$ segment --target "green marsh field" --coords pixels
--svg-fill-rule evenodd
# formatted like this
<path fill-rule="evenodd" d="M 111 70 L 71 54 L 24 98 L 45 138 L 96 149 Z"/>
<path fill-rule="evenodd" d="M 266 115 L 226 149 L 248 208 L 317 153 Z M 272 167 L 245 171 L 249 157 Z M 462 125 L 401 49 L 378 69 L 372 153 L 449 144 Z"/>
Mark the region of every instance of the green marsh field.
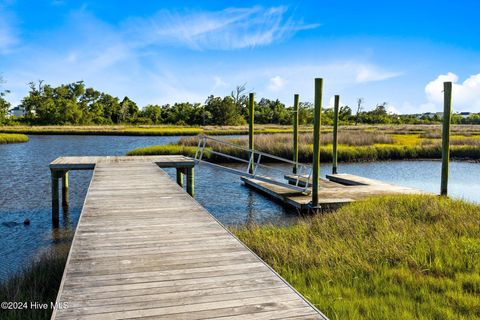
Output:
<path fill-rule="evenodd" d="M 347 162 L 364 161 L 391 160 L 426 159 L 441 159 L 441 129 L 439 125 L 403 125 L 401 126 L 348 126 L 340 127 L 338 137 L 339 141 L 338 156 L 339 161 Z M 452 126 L 451 145 L 451 158 L 461 160 L 480 160 L 480 127 L 473 125 L 458 125 Z M 255 142 L 256 150 L 289 159 L 293 159 L 293 138 L 291 132 L 280 132 L 282 127 L 275 128 L 260 128 L 256 131 Z M 194 137 L 181 138 L 177 144 L 146 147 L 130 151 L 129 155 L 182 154 L 193 157 L 199 139 Z M 308 127 L 304 127 L 299 137 L 299 162 L 311 162 L 313 151 L 313 136 Z M 324 127 L 321 133 L 321 161 L 332 161 L 332 131 L 330 127 Z M 241 151 L 214 143 L 209 147 L 216 150 L 243 157 L 247 156 Z M 248 146 L 248 137 L 225 138 L 230 142 L 244 146 Z M 207 152 L 205 158 L 214 161 L 227 161 L 227 159 L 219 159 Z M 285 131 L 290 129 L 283 127 Z M 219 133 L 222 129 L 217 129 Z"/>

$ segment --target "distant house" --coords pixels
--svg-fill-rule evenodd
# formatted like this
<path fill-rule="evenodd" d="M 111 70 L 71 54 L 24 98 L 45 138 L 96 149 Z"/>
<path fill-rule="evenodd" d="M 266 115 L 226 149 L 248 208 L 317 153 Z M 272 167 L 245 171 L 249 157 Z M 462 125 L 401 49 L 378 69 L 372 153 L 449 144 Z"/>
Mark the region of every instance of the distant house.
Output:
<path fill-rule="evenodd" d="M 431 112 L 427 112 L 421 115 L 423 116 L 420 117 L 425 117 L 431 119 L 433 119 L 435 115 L 435 113 Z"/>
<path fill-rule="evenodd" d="M 419 114 L 415 114 L 415 117 L 420 120 L 421 119 L 429 119 L 431 120 L 435 118 L 440 120 L 443 119 L 443 112 L 425 112 L 427 113 Z"/>
<path fill-rule="evenodd" d="M 472 114 L 471 112 L 462 112 L 458 113 L 461 117 L 465 119 L 465 118 L 469 118 Z"/>
<path fill-rule="evenodd" d="M 18 106 L 13 108 L 9 111 L 10 116 L 21 117 L 25 115 L 25 109 L 22 107 Z"/>

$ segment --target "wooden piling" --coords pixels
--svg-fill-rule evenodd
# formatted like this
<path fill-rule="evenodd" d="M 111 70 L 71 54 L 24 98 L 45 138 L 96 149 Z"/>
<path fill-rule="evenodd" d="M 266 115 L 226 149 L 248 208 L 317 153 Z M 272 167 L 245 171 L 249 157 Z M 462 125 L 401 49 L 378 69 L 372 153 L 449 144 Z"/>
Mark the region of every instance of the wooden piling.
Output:
<path fill-rule="evenodd" d="M 179 186 L 183 188 L 184 172 L 182 168 L 177 168 L 176 171 L 176 181 Z"/>
<path fill-rule="evenodd" d="M 338 128 L 339 106 L 339 102 L 340 98 L 339 95 L 335 95 L 334 100 L 334 107 L 333 128 L 333 139 L 332 143 L 333 147 L 333 153 L 332 157 L 333 161 L 332 170 L 332 174 L 337 174 L 337 155 L 338 133 Z"/>
<path fill-rule="evenodd" d="M 59 222 L 59 179 L 57 171 L 53 170 L 51 170 L 51 186 L 52 208 L 52 222 L 54 226 L 58 226 Z"/>
<path fill-rule="evenodd" d="M 68 183 L 69 183 L 68 175 L 68 171 L 63 171 L 62 174 L 62 206 L 64 207 L 68 207 L 69 203 L 69 195 L 68 191 L 69 187 Z"/>
<path fill-rule="evenodd" d="M 248 107 L 249 113 L 249 148 L 253 153 L 254 147 L 254 103 L 255 95 L 252 91 L 249 95 Z M 253 174 L 253 165 L 250 165 L 249 170 L 250 173 Z M 256 160 L 254 159 L 254 157 L 252 161 Z"/>
<path fill-rule="evenodd" d="M 295 163 L 293 167 L 293 173 L 297 175 L 298 165 L 298 137 L 299 115 L 299 111 L 298 113 L 299 105 L 299 94 L 294 94 L 293 116 L 293 160 Z"/>
<path fill-rule="evenodd" d="M 451 110 L 452 94 L 452 82 L 444 82 L 444 108 L 443 117 L 442 140 L 442 155 L 441 188 L 441 192 L 440 192 L 442 196 L 447 196 L 448 192 L 449 161 L 450 159 L 450 145 L 449 141 L 450 135 Z"/>
<path fill-rule="evenodd" d="M 190 196 L 194 197 L 194 168 L 192 167 L 193 168 L 188 168 L 186 169 L 187 173 L 187 187 L 186 185 L 187 192 Z"/>
<path fill-rule="evenodd" d="M 318 194 L 319 190 L 320 166 L 320 136 L 321 114 L 322 102 L 323 78 L 315 78 L 315 92 L 314 105 L 315 109 L 314 114 L 314 138 L 313 163 L 312 186 L 312 207 L 315 211 L 318 208 L 319 200 Z"/>

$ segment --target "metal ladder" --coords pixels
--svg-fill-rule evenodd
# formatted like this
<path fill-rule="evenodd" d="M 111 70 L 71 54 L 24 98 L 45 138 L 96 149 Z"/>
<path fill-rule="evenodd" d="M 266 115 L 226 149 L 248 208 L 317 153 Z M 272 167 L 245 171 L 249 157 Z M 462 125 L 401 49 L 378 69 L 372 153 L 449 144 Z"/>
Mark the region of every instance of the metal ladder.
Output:
<path fill-rule="evenodd" d="M 224 170 L 231 173 L 265 182 L 287 188 L 307 194 L 312 193 L 307 182 L 304 187 L 299 186 L 300 179 L 306 179 L 310 181 L 312 173 L 312 166 L 296 162 L 273 155 L 255 150 L 223 140 L 204 135 L 200 135 L 195 157 L 195 165 L 202 163 Z M 243 163 L 247 164 L 246 170 L 241 170 L 203 160 L 203 157 L 206 152 L 213 154 Z M 296 177 L 294 185 L 283 181 L 276 180 L 272 177 L 262 175 L 258 173 L 261 168 L 281 172 L 283 177 L 287 174 L 291 176 Z M 298 173 L 294 175 L 289 171 L 261 163 L 261 159 L 271 159 L 277 162 L 286 163 L 297 166 Z M 224 145 L 245 152 L 248 156 L 248 160 L 224 153 L 212 148 L 216 145 Z"/>

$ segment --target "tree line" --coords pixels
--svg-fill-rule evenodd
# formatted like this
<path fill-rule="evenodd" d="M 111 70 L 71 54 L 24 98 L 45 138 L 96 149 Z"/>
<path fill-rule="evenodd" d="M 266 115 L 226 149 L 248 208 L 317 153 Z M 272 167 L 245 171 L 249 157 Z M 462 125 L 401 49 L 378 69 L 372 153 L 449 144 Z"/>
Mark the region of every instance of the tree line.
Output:
<path fill-rule="evenodd" d="M 0 90 L 0 123 L 15 121 L 35 125 L 80 125 L 95 124 L 99 125 L 122 124 L 144 124 L 148 125 L 161 124 L 184 125 L 240 125 L 245 124 L 249 117 L 247 105 L 248 101 L 245 85 L 239 86 L 226 97 L 209 96 L 204 103 L 192 103 L 188 102 L 160 105 L 148 105 L 140 109 L 137 104 L 128 97 L 122 99 L 86 86 L 83 81 L 60 85 L 56 87 L 46 84 L 42 81 L 29 83 L 29 92 L 22 100 L 19 106 L 25 110 L 25 115 L 18 119 L 7 118 L 8 111 L 11 106 L 6 99 L 9 90 Z M 341 106 L 339 110 L 339 120 L 341 124 L 409 124 L 438 122 L 442 119 L 428 117 L 421 119 L 414 115 L 398 115 L 387 113 L 387 103 L 378 104 L 370 111 L 362 111 L 360 98 L 355 115 L 349 106 Z M 293 108 L 282 103 L 278 100 L 271 100 L 264 97 L 255 102 L 255 122 L 259 124 L 274 124 L 287 125 L 293 122 Z M 313 123 L 313 104 L 308 102 L 301 102 L 299 106 L 299 123 L 305 125 Z M 453 116 L 453 123 L 480 123 L 480 114 L 466 119 Z M 333 109 L 325 108 L 322 115 L 322 123 L 329 125 L 333 123 Z"/>

